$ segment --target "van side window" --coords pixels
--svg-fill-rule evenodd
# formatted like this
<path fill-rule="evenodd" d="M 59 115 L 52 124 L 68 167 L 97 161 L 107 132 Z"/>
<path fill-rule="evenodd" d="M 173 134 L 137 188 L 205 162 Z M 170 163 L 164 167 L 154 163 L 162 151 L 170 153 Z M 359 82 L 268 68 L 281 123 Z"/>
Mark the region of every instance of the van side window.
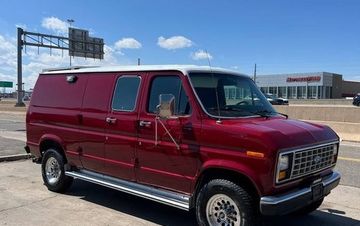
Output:
<path fill-rule="evenodd" d="M 149 98 L 147 111 L 150 113 L 156 113 L 156 107 L 159 103 L 159 94 L 173 94 L 175 97 L 175 115 L 188 115 L 191 113 L 191 109 L 188 98 L 185 92 L 181 83 L 181 79 L 177 76 L 158 76 L 152 81 Z"/>
<path fill-rule="evenodd" d="M 112 102 L 112 109 L 118 111 L 134 111 L 135 109 L 136 102 L 140 83 L 140 78 L 135 76 L 123 76 L 119 78 L 118 78 L 115 89 Z"/>

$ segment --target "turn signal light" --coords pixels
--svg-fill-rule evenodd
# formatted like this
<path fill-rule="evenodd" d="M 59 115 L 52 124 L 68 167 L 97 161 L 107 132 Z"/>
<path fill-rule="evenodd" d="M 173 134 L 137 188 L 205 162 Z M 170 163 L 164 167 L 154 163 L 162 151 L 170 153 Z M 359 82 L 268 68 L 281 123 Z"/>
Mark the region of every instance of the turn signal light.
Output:
<path fill-rule="evenodd" d="M 278 180 L 281 180 L 286 178 L 286 171 L 280 171 L 278 176 Z"/>
<path fill-rule="evenodd" d="M 247 156 L 262 158 L 264 158 L 264 153 L 251 151 L 248 151 L 246 152 Z"/>

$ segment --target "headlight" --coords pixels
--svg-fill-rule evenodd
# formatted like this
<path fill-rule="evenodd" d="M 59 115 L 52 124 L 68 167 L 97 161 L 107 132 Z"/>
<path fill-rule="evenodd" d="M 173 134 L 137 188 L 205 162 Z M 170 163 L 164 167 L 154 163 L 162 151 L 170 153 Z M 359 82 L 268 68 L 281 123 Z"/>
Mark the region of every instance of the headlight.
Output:
<path fill-rule="evenodd" d="M 336 163 L 338 154 L 338 150 L 339 146 L 338 144 L 334 144 L 333 149 L 332 162 L 333 164 Z"/>
<path fill-rule="evenodd" d="M 280 171 L 287 170 L 289 166 L 289 156 L 287 155 L 283 155 L 285 156 L 280 156 L 279 161 L 279 169 Z"/>
<path fill-rule="evenodd" d="M 277 168 L 277 173 L 276 177 L 277 181 L 278 182 L 282 181 L 290 177 L 291 171 L 291 165 L 292 157 L 292 153 L 287 153 L 289 154 L 280 154 L 279 156 Z"/>

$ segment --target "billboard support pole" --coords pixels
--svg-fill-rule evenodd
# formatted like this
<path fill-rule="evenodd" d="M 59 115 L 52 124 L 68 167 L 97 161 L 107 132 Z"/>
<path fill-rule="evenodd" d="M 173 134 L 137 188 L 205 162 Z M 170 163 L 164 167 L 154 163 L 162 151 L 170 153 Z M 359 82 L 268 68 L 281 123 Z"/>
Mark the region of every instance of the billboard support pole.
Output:
<path fill-rule="evenodd" d="M 15 105 L 15 107 L 23 107 L 26 105 L 23 103 L 22 96 L 23 98 L 22 79 L 22 49 L 23 43 L 22 41 L 23 29 L 19 27 L 17 29 L 17 102 Z"/>
<path fill-rule="evenodd" d="M 73 64 L 71 57 L 77 56 L 86 58 L 87 57 L 98 59 L 103 59 L 104 53 L 103 49 L 104 45 L 103 39 L 91 37 L 89 37 L 87 30 L 76 29 L 69 27 L 69 37 L 65 37 L 45 34 L 38 33 L 25 31 L 19 27 L 17 29 L 17 101 L 15 105 L 17 107 L 24 107 L 25 105 L 23 101 L 24 91 L 22 79 L 22 50 L 23 46 L 33 46 L 39 48 L 41 47 L 46 48 L 50 48 L 50 52 L 53 49 L 68 50 L 70 58 L 70 66 Z M 80 41 L 72 36 L 70 36 L 72 32 L 76 35 L 76 32 L 80 32 L 82 35 Z M 79 44 L 82 48 L 78 49 L 77 47 Z M 74 22 L 72 19 L 67 22 Z"/>

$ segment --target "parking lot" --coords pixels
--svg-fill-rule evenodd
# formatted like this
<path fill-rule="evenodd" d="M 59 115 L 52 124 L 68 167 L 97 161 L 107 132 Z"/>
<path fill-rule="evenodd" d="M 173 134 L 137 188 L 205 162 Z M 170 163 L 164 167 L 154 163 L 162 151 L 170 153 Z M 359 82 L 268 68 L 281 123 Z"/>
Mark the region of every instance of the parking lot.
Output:
<path fill-rule="evenodd" d="M 48 191 L 42 182 L 40 171 L 40 165 L 33 164 L 30 160 L 20 160 L 0 163 L 0 225 L 137 225 L 196 225 L 195 216 L 191 213 L 139 198 L 96 185 L 76 180 L 70 190 L 65 194 L 59 194 Z M 360 176 L 359 172 L 360 166 L 360 143 L 345 142 L 341 145 L 337 169 L 342 175 L 341 185 L 336 188 L 327 198 L 319 210 L 308 216 L 299 218 L 292 216 L 269 218 L 264 219 L 264 225 L 280 225 L 335 226 L 341 225 L 360 226 Z M 0 156 L 11 154 L 24 154 L 25 128 L 23 113 L 9 113 L 1 112 L 0 123 Z"/>

